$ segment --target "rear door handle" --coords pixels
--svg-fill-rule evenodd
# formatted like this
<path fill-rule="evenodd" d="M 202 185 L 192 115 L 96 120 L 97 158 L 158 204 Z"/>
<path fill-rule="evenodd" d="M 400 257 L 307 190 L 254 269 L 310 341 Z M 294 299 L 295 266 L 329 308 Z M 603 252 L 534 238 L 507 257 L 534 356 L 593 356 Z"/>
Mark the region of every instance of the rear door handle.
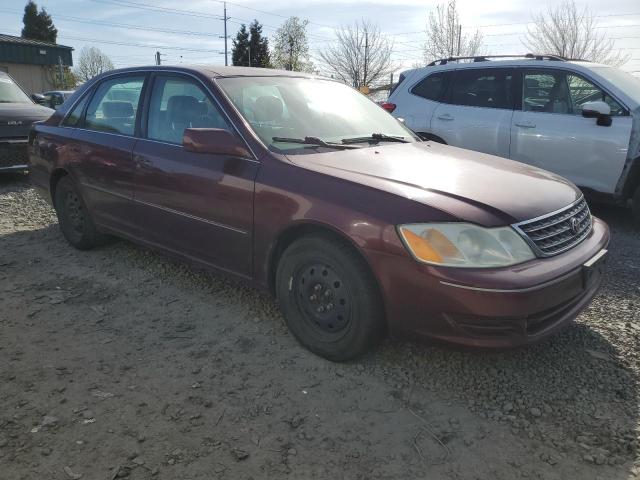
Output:
<path fill-rule="evenodd" d="M 516 126 L 523 128 L 535 128 L 536 126 L 536 124 L 529 122 L 523 122 L 519 123 L 515 123 Z"/>
<path fill-rule="evenodd" d="M 445 113 L 437 116 L 438 119 L 446 121 L 450 121 L 454 120 L 454 118 L 451 114 Z"/>

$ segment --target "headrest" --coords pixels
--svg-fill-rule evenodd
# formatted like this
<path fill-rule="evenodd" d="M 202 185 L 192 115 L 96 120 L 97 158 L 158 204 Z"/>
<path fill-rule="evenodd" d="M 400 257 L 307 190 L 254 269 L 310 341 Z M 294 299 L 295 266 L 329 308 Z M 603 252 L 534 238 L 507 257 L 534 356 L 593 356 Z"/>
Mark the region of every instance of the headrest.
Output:
<path fill-rule="evenodd" d="M 282 118 L 284 109 L 283 102 L 278 98 L 274 96 L 261 96 L 256 99 L 255 104 L 254 111 L 257 122 L 269 122 L 278 121 Z"/>
<path fill-rule="evenodd" d="M 132 104 L 130 102 L 122 101 L 108 101 L 102 103 L 103 114 L 105 118 L 130 118 L 134 116 L 134 112 Z"/>
<path fill-rule="evenodd" d="M 169 121 L 174 122 L 191 122 L 207 113 L 207 109 L 205 104 L 198 101 L 195 97 L 186 95 L 176 95 L 169 98 L 167 105 L 167 116 Z"/>
<path fill-rule="evenodd" d="M 528 88 L 537 88 L 539 85 L 539 81 L 535 79 L 531 78 L 526 78 L 525 81 L 525 86 Z"/>

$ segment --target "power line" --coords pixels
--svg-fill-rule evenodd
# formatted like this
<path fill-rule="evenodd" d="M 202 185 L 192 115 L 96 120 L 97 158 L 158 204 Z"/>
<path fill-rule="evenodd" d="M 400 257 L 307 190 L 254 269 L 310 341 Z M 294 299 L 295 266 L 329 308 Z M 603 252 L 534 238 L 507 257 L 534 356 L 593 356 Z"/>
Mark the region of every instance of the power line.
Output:
<path fill-rule="evenodd" d="M 85 19 L 77 17 L 55 14 L 56 20 L 60 19 L 66 21 L 89 24 L 107 26 L 111 27 L 131 29 L 167 33 L 186 35 L 203 36 L 217 37 L 221 34 L 215 33 L 199 32 L 188 30 L 183 30 L 154 27 L 142 27 L 138 25 L 126 24 L 121 23 L 98 20 Z M 23 12 L 21 12 L 3 9 L 0 9 L 0 12 L 19 14 Z"/>
<path fill-rule="evenodd" d="M 99 40 L 95 39 L 78 37 L 63 35 L 58 38 L 81 41 L 89 43 L 98 43 L 118 45 L 157 49 L 165 49 L 181 51 L 201 52 L 210 53 L 223 54 L 225 53 L 218 50 L 206 49 L 202 49 L 182 47 L 153 44 L 145 44 L 128 42 L 105 40 Z"/>

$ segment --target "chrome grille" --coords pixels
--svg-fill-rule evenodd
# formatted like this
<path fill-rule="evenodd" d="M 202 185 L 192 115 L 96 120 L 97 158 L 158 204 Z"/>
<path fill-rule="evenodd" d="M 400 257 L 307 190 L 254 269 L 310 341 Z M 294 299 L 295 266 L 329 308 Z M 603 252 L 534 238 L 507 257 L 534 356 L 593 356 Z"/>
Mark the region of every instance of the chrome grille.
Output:
<path fill-rule="evenodd" d="M 581 199 L 566 208 L 548 215 L 514 225 L 515 229 L 527 240 L 538 256 L 552 256 L 565 251 L 575 246 L 587 237 L 592 227 L 592 217 L 586 201 L 583 196 Z"/>

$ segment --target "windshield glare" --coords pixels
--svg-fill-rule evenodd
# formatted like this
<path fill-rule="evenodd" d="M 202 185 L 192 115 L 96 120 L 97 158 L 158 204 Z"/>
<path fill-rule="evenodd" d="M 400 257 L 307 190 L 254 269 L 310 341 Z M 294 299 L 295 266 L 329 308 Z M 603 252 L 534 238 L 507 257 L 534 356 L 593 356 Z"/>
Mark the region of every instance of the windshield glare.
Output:
<path fill-rule="evenodd" d="M 32 103 L 31 99 L 8 77 L 0 77 L 0 103 Z"/>
<path fill-rule="evenodd" d="M 407 128 L 377 105 L 355 90 L 345 85 L 328 80 L 286 77 L 236 77 L 218 79 L 218 83 L 263 142 L 272 150 L 290 153 L 301 153 L 313 147 L 290 143 L 274 142 L 273 137 L 297 138 L 316 137 L 327 143 L 340 143 L 344 139 L 358 137 L 370 137 L 373 133 L 402 137 L 409 141 L 418 140 Z"/>
<path fill-rule="evenodd" d="M 599 75 L 611 83 L 626 94 L 640 106 L 640 78 L 634 76 L 629 73 L 613 67 L 593 67 L 592 70 Z"/>

